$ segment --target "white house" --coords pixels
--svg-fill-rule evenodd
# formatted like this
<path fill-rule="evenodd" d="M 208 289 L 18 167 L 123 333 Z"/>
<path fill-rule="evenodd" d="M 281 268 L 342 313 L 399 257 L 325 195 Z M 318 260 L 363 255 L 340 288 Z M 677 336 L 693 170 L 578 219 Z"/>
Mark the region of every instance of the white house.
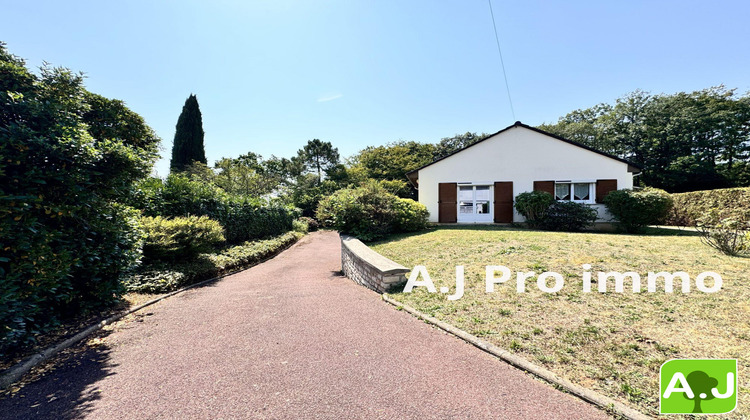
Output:
<path fill-rule="evenodd" d="M 634 173 L 639 173 L 639 168 L 625 160 L 521 123 L 516 123 L 482 140 L 407 174 L 410 183 L 418 189 L 419 202 L 428 208 L 430 221 L 444 223 L 499 223 L 524 222 L 524 217 L 514 211 L 513 200 L 519 193 L 536 190 L 546 191 L 554 195 L 557 200 L 569 200 L 587 204 L 597 209 L 599 216 L 598 222 L 606 222 L 611 219 L 601 200 L 612 190 L 632 188 Z"/>

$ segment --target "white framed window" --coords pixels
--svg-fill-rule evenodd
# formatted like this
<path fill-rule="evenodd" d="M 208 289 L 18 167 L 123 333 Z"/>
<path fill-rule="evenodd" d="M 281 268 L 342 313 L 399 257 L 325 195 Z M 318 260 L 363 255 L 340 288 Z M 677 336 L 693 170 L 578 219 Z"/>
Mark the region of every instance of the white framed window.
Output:
<path fill-rule="evenodd" d="M 595 182 L 581 181 L 582 182 L 572 181 L 555 181 L 555 199 L 559 201 L 568 201 L 591 204 L 595 202 L 594 198 L 595 192 Z"/>

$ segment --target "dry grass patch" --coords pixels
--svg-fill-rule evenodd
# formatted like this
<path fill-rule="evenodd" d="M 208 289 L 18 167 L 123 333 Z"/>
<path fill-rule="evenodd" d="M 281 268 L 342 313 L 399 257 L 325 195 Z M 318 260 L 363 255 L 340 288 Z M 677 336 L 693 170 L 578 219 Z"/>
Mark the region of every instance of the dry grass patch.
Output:
<path fill-rule="evenodd" d="M 425 265 L 438 289 L 442 286 L 455 287 L 455 265 L 465 265 L 466 289 L 464 298 L 450 302 L 443 293 L 429 294 L 422 286 L 411 293 L 394 293 L 394 298 L 538 363 L 574 382 L 635 406 L 652 415 L 658 414 L 658 376 L 661 363 L 673 358 L 737 358 L 739 365 L 739 406 L 730 417 L 746 417 L 750 411 L 750 259 L 725 256 L 702 244 L 697 236 L 676 236 L 674 230 L 666 235 L 625 235 L 594 233 L 557 233 L 493 227 L 440 227 L 424 234 L 400 235 L 371 245 L 376 251 L 406 266 Z M 638 293 L 631 292 L 627 281 L 625 293 L 582 293 L 582 265 L 591 264 L 595 280 L 597 271 L 636 271 L 643 277 L 642 288 L 648 271 L 687 271 L 693 280 L 700 272 L 713 271 L 723 275 L 723 288 L 715 294 L 696 292 L 683 295 L 676 281 L 674 293 Z M 563 275 L 566 284 L 560 292 L 549 294 L 539 291 L 534 280 L 527 281 L 527 293 L 516 293 L 516 271 L 553 271 Z M 485 265 L 504 265 L 512 270 L 511 281 L 496 286 L 494 293 L 485 293 Z"/>

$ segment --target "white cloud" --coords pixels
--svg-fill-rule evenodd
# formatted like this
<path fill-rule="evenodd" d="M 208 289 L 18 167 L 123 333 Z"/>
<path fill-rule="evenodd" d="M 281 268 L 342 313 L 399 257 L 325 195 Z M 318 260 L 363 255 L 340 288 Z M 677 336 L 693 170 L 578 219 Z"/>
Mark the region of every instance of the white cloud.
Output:
<path fill-rule="evenodd" d="M 340 98 L 343 97 L 343 94 L 337 93 L 335 94 L 331 94 L 322 96 L 318 98 L 317 102 L 325 102 L 335 100 Z"/>

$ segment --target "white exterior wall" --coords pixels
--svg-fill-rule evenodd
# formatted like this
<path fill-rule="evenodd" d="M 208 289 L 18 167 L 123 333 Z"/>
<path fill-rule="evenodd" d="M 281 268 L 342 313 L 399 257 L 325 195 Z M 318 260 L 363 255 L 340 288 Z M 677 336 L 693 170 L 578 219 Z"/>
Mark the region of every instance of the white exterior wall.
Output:
<path fill-rule="evenodd" d="M 627 164 L 523 127 L 516 126 L 433 164 L 419 171 L 418 192 L 420 202 L 426 206 L 430 214 L 429 218 L 430 222 L 438 222 L 438 184 L 446 182 L 468 182 L 476 184 L 492 184 L 497 181 L 513 181 L 513 197 L 523 192 L 533 191 L 533 181 L 568 181 L 594 182 L 598 179 L 617 179 L 617 189 L 633 188 L 633 175 L 629 173 Z M 599 213 L 601 223 L 612 219 L 603 204 L 591 204 Z M 524 222 L 524 218 L 514 210 L 514 222 Z"/>

